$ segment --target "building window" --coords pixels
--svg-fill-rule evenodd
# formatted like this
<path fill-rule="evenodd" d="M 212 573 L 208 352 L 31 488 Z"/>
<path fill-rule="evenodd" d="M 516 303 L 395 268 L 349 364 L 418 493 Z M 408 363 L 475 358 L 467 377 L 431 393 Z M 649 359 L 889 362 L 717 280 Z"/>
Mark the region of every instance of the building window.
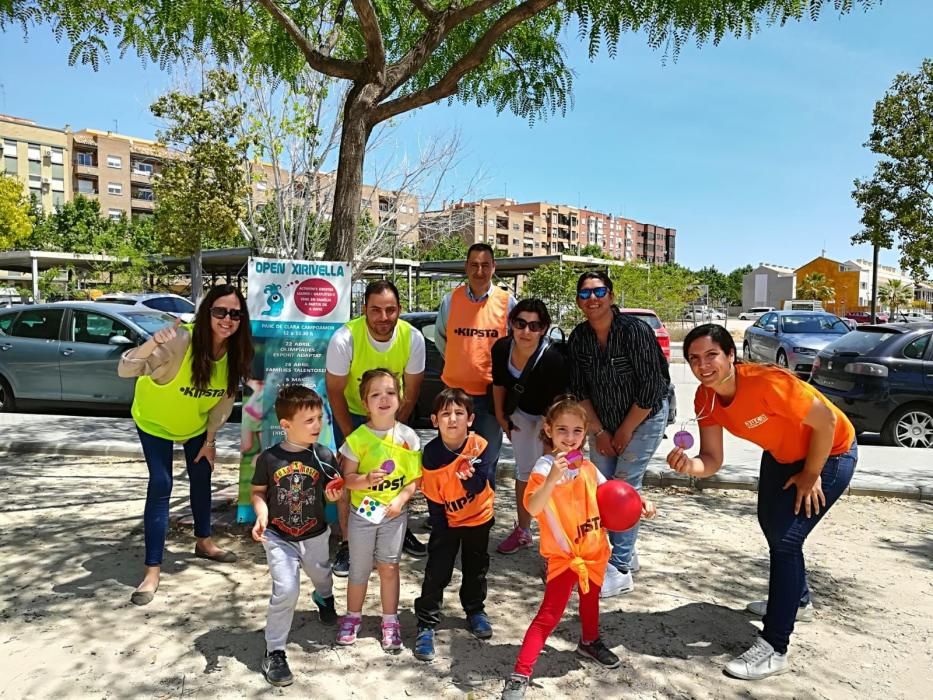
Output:
<path fill-rule="evenodd" d="M 43 209 L 41 194 L 41 189 L 34 187 L 30 187 L 29 191 L 30 195 L 30 200 L 34 202 L 37 209 L 41 212 Z"/>
<path fill-rule="evenodd" d="M 60 179 L 64 179 L 64 164 L 56 164 L 53 162 L 51 169 L 51 174 L 52 178 Z"/>
<path fill-rule="evenodd" d="M 152 189 L 145 188 L 136 189 L 132 194 L 133 199 L 136 199 L 146 201 L 154 201 L 154 194 Z"/>
<path fill-rule="evenodd" d="M 79 151 L 77 154 L 77 164 L 80 166 L 84 166 L 95 167 L 94 154 L 90 152 Z"/>
<path fill-rule="evenodd" d="M 28 146 L 28 159 L 31 161 L 41 161 L 41 154 L 39 145 L 30 143 Z"/>
<path fill-rule="evenodd" d="M 4 139 L 3 144 L 3 155 L 8 158 L 17 159 L 17 141 L 10 139 Z"/>
<path fill-rule="evenodd" d="M 11 175 L 15 177 L 18 171 L 18 162 L 16 158 L 8 156 L 4 158 L 4 170 L 6 174 Z"/>
<path fill-rule="evenodd" d="M 29 188 L 32 189 L 39 190 L 41 187 L 41 176 L 37 175 L 30 174 L 28 184 Z"/>
<path fill-rule="evenodd" d="M 96 182 L 92 180 L 79 178 L 77 181 L 77 191 L 81 194 L 97 194 Z"/>
<path fill-rule="evenodd" d="M 65 202 L 65 197 L 64 192 L 56 191 L 52 191 L 52 203 L 54 208 L 58 209 L 62 208 Z"/>
<path fill-rule="evenodd" d="M 124 210 L 112 208 L 108 210 L 108 215 L 110 219 L 116 221 L 120 220 L 124 214 Z"/>
<path fill-rule="evenodd" d="M 64 165 L 64 153 L 62 148 L 51 147 L 50 152 L 50 158 L 54 171 L 54 166 Z"/>
<path fill-rule="evenodd" d="M 28 171 L 30 176 L 39 176 L 41 173 L 41 163 L 38 161 L 29 160 Z"/>
<path fill-rule="evenodd" d="M 267 189 L 267 183 L 264 181 L 259 181 L 256 183 L 256 187 L 257 191 L 266 191 Z M 368 207 L 368 203 L 364 203 L 364 207 Z M 366 200 L 362 201 L 366 202 Z"/>
<path fill-rule="evenodd" d="M 133 161 L 133 169 L 134 173 L 145 175 L 153 175 L 153 164 L 139 161 Z"/>
<path fill-rule="evenodd" d="M 118 156 L 108 155 L 107 158 L 107 163 L 108 167 L 118 169 L 122 169 L 122 158 Z"/>
<path fill-rule="evenodd" d="M 64 179 L 58 178 L 52 178 L 51 183 L 51 188 L 53 192 L 64 192 L 65 190 Z"/>
<path fill-rule="evenodd" d="M 108 193 L 112 195 L 122 195 L 122 183 L 109 182 L 108 185 Z"/>

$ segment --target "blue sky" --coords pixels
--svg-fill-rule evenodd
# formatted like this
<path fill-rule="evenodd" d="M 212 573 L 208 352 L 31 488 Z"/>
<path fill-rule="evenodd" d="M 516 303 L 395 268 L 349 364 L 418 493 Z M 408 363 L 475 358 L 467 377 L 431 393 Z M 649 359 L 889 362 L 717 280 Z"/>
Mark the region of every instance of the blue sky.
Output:
<path fill-rule="evenodd" d="M 868 247 L 852 247 L 848 238 L 858 230 L 859 213 L 850 196 L 853 178 L 870 176 L 874 158 L 862 145 L 869 134 L 873 107 L 899 71 L 915 71 L 925 56 L 933 55 L 928 29 L 933 25 L 933 3 L 928 0 L 888 0 L 882 6 L 838 18 L 828 11 L 819 21 L 765 28 L 750 40 L 728 38 L 718 47 L 686 47 L 677 61 L 666 61 L 638 35 L 626 36 L 616 59 L 603 55 L 591 62 L 573 34 L 567 35 L 568 58 L 576 72 L 574 108 L 564 117 L 556 116 L 531 126 L 523 119 L 468 105 L 432 105 L 403 120 L 396 137 L 399 149 L 414 148 L 419 140 L 454 127 L 460 129 L 466 150 L 457 174 L 465 181 L 479 169 L 486 175 L 479 195 L 567 203 L 678 228 L 678 261 L 693 268 L 714 264 L 724 271 L 765 260 L 797 267 L 826 250 L 831 258 L 871 257 Z M 168 75 L 131 57 L 103 64 L 99 74 L 84 66 L 67 67 L 67 49 L 39 30 L 26 43 L 17 31 L 0 36 L 0 112 L 30 118 L 44 125 L 118 129 L 123 133 L 151 138 L 159 124 L 148 112 L 148 104 L 172 83 Z M 883 252 L 881 261 L 896 264 L 896 251 Z"/>

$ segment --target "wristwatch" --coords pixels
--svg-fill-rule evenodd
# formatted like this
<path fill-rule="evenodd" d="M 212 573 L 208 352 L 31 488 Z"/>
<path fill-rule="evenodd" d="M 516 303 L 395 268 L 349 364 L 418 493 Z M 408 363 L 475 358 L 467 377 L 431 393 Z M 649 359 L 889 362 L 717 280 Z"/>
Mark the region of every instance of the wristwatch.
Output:
<path fill-rule="evenodd" d="M 216 447 L 216 440 L 211 440 L 213 441 L 205 441 L 204 446 L 208 448 L 215 449 Z"/>

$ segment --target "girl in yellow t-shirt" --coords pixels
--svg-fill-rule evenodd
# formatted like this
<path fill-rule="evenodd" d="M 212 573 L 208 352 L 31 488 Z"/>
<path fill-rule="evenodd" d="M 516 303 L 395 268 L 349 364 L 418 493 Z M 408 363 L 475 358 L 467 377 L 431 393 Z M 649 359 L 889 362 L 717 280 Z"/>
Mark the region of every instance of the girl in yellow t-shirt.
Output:
<path fill-rule="evenodd" d="M 354 644 L 361 622 L 362 607 L 374 561 L 379 572 L 381 600 L 383 606 L 382 647 L 388 653 L 398 653 L 402 647 L 397 611 L 400 587 L 398 562 L 401 554 L 408 518 L 407 504 L 418 488 L 421 475 L 420 442 L 416 432 L 396 420 L 399 407 L 399 378 L 386 369 L 374 369 L 363 373 L 359 391 L 370 420 L 349 435 L 340 450 L 346 487 L 350 492 L 350 512 L 347 536 L 350 554 L 350 566 L 347 593 L 347 614 L 341 621 L 336 642 L 341 645 Z"/>
<path fill-rule="evenodd" d="M 514 669 L 502 695 L 504 700 L 516 700 L 524 696 L 535 663 L 547 639 L 558 623 L 575 586 L 579 588 L 579 611 L 583 635 L 576 650 L 578 655 L 588 658 L 607 668 L 616 668 L 620 662 L 599 637 L 599 595 L 610 553 L 607 535 L 601 525 L 596 496 L 597 487 L 606 481 L 592 462 L 584 458 L 580 450 L 587 432 L 587 414 L 582 405 L 571 397 L 560 397 L 549 409 L 544 419 L 542 439 L 552 452 L 539 458 L 532 471 L 524 495 L 526 509 L 538 522 L 540 529 L 540 550 L 547 563 L 547 582 L 541 606 L 525 635 Z M 646 501 L 643 505 L 643 517 L 654 517 L 654 506 Z"/>

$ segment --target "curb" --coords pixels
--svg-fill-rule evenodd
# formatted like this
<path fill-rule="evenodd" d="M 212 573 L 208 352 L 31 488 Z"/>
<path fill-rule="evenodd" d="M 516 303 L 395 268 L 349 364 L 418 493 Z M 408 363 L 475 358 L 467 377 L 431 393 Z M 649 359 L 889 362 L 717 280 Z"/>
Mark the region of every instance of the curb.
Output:
<path fill-rule="evenodd" d="M 105 443 L 89 443 L 82 445 L 61 445 L 35 441 L 14 441 L 0 448 L 0 454 L 30 454 L 56 456 L 63 455 L 97 457 L 123 457 L 143 460 L 144 456 L 141 446 L 122 443 L 109 444 Z M 240 455 L 239 451 L 226 448 L 217 450 L 216 464 L 240 464 Z M 180 445 L 175 447 L 175 453 L 183 458 L 183 449 Z"/>
<path fill-rule="evenodd" d="M 123 443 L 90 443 L 83 445 L 63 445 L 34 441 L 14 441 L 0 449 L 0 455 L 31 455 L 103 457 L 123 457 L 141 460 L 145 457 L 140 446 L 130 446 Z M 698 479 L 671 472 L 648 469 L 644 477 L 644 484 L 659 488 L 676 487 L 691 488 L 698 491 L 710 489 L 725 490 L 757 490 L 758 477 L 733 477 L 724 478 L 716 475 L 707 479 Z M 933 502 L 933 493 L 921 486 L 908 486 L 881 488 L 858 486 L 850 486 L 846 491 L 846 495 L 914 500 L 922 502 Z M 239 465 L 241 458 L 240 451 L 224 448 L 217 451 L 216 464 Z M 499 462 L 497 477 L 515 478 L 514 460 Z M 175 446 L 176 457 L 184 459 L 182 446 Z"/>

